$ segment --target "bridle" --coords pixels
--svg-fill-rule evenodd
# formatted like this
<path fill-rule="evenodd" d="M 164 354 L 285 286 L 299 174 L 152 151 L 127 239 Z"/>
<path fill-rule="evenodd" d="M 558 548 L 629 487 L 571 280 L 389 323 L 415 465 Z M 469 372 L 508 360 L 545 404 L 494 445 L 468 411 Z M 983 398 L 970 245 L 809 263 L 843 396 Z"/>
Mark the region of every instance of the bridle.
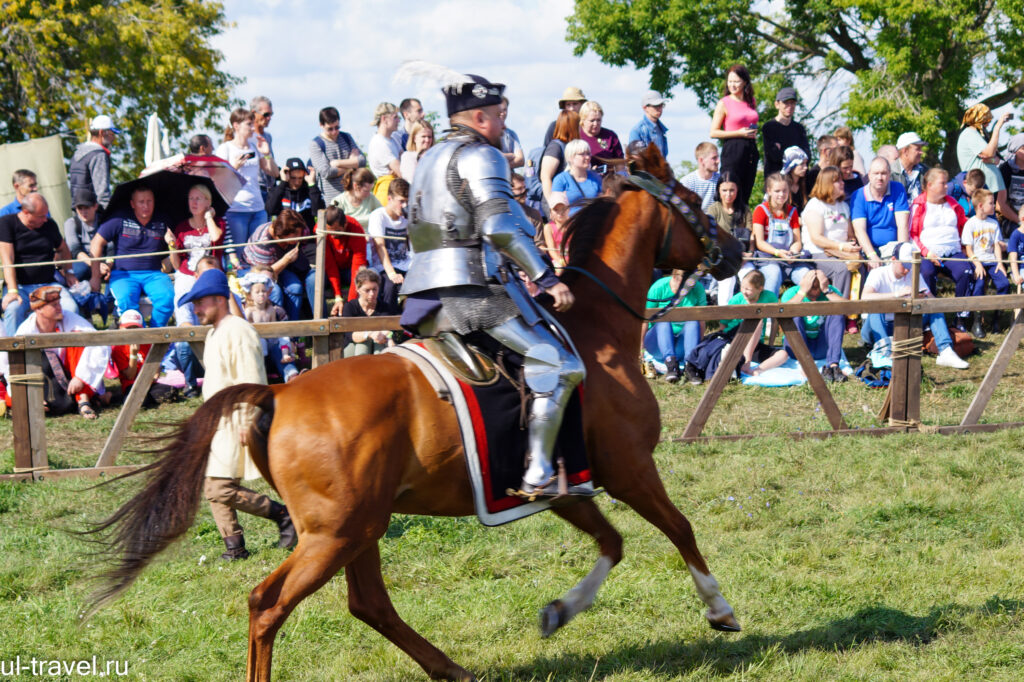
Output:
<path fill-rule="evenodd" d="M 683 296 L 687 295 L 704 272 L 712 270 L 721 263 L 723 256 L 721 249 L 717 242 L 718 228 L 716 221 L 708 215 L 710 229 L 706 230 L 693 211 L 683 199 L 675 193 L 678 183 L 674 178 L 665 183 L 646 172 L 634 170 L 627 178 L 632 184 L 645 191 L 670 210 L 654 267 L 662 267 L 670 254 L 674 222 L 677 215 L 685 221 L 693 231 L 704 251 L 702 261 L 694 271 L 684 272 L 684 276 L 672 297 L 668 299 L 646 299 L 653 303 L 667 303 L 648 318 L 639 314 L 603 282 L 587 270 L 574 266 L 568 266 L 564 268 L 587 276 L 637 319 L 648 322 L 655 321 L 669 312 Z"/>

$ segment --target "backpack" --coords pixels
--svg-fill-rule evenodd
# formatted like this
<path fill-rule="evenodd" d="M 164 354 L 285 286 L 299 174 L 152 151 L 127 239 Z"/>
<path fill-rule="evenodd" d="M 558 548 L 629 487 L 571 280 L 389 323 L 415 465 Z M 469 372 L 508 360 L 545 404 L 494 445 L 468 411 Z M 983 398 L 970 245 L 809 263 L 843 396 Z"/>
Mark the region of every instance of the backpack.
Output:
<path fill-rule="evenodd" d="M 541 182 L 540 173 L 541 163 L 546 147 L 542 146 L 530 151 L 527 157 L 527 161 L 525 173 L 525 182 L 527 194 L 527 200 L 531 201 L 540 202 L 543 198 L 543 186 Z M 560 140 L 552 140 L 559 144 L 564 154 L 565 143 Z"/>

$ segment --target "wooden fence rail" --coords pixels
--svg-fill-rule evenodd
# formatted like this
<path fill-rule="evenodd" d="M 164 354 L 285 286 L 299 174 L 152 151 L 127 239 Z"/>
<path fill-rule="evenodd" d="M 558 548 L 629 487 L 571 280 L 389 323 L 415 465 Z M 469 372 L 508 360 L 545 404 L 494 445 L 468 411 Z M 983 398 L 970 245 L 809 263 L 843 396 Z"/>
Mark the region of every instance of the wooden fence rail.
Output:
<path fill-rule="evenodd" d="M 726 356 L 708 385 L 681 438 L 672 439 L 683 442 L 745 439 L 768 434 L 702 435 L 703 429 L 738 361 L 743 347 L 761 319 L 777 319 L 830 423 L 832 430 L 787 434 L 795 438 L 818 438 L 850 434 L 883 435 L 916 429 L 920 421 L 921 355 L 895 358 L 886 413 L 880 417 L 887 422 L 886 427 L 850 430 L 793 322 L 794 317 L 813 315 L 845 315 L 871 313 L 893 313 L 896 339 L 920 337 L 924 314 L 964 311 L 1016 310 L 1010 329 L 960 424 L 929 428 L 938 433 L 961 433 L 1023 426 L 1024 422 L 981 424 L 977 423 L 1024 335 L 1024 294 L 949 299 L 892 299 L 840 302 L 791 303 L 677 308 L 663 317 L 662 321 L 741 319 L 740 327 Z M 74 346 L 154 344 L 128 395 L 94 467 L 58 470 L 48 468 L 42 384 L 14 382 L 12 386 L 15 473 L 0 475 L 0 480 L 36 480 L 77 476 L 92 477 L 122 473 L 133 467 L 116 465 L 116 457 L 152 383 L 167 344 L 184 341 L 193 344 L 202 358 L 201 345 L 209 327 L 198 326 L 50 334 L 0 338 L 0 351 L 8 351 L 11 374 L 40 375 L 43 349 Z M 398 330 L 398 316 L 366 318 L 335 318 L 255 324 L 261 337 L 307 336 L 313 339 L 313 367 L 341 358 L 343 334 L 355 331 Z"/>

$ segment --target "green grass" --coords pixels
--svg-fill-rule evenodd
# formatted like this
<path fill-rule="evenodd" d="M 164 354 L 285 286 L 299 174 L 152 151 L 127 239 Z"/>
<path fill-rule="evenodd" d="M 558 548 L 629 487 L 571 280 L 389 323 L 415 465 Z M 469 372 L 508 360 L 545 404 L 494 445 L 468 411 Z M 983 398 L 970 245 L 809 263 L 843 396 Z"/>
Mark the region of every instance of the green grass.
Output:
<path fill-rule="evenodd" d="M 1021 430 L 959 437 L 920 434 L 795 441 L 777 437 L 693 445 L 664 443 L 655 454 L 670 495 L 693 524 L 703 552 L 745 629 L 741 634 L 719 634 L 708 629 L 686 568 L 670 543 L 623 504 L 602 496 L 599 505 L 625 537 L 626 558 L 613 571 L 592 608 L 551 638 L 542 641 L 535 626 L 538 608 L 563 594 L 590 569 L 597 555 L 593 543 L 551 515 L 539 515 L 499 529 L 485 529 L 473 519 L 395 518 L 381 546 L 386 581 L 400 615 L 459 663 L 488 681 L 568 680 L 649 681 L 725 679 L 792 680 L 1018 680 L 1024 661 L 1024 462 Z M 205 504 L 189 534 L 140 577 L 126 595 L 84 624 L 79 619 L 94 568 L 88 546 L 65 532 L 110 511 L 131 493 L 131 483 L 87 490 L 85 481 L 0 484 L 0 658 L 128 659 L 131 680 L 239 680 L 244 675 L 248 592 L 286 557 L 269 522 L 242 516 L 253 558 L 228 565 L 216 558 L 223 549 Z M 426 680 L 410 658 L 347 612 L 345 581 L 340 576 L 300 605 L 286 623 L 275 648 L 275 680 Z M 827 428 L 809 389 L 756 389 L 730 385 L 709 423 L 709 431 L 724 433 Z M 928 423 L 957 423 L 993 353 L 990 345 L 968 372 L 940 371 L 926 358 L 922 414 Z M 70 417 L 50 421 L 51 460 L 65 466 L 91 464 L 113 419 L 112 410 L 94 425 Z M 667 436 L 681 434 L 700 389 L 656 383 Z M 836 398 L 852 426 L 870 426 L 884 394 L 853 383 L 837 387 Z M 988 421 L 1017 419 L 1020 360 L 1016 358 L 986 413 Z M 187 413 L 195 403 L 142 414 L 149 422 Z M 10 467 L 9 422 L 5 425 L 8 446 L 0 465 Z"/>

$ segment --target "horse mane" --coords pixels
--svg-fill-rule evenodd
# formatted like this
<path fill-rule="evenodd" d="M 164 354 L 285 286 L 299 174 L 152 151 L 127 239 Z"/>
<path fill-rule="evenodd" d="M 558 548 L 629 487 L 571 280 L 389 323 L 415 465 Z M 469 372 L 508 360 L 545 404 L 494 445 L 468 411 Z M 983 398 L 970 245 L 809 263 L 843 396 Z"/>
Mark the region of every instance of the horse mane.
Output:
<path fill-rule="evenodd" d="M 617 198 L 602 196 L 584 202 L 579 210 L 566 224 L 562 245 L 562 254 L 568 266 L 583 267 L 586 261 L 603 239 L 618 213 L 619 207 Z M 568 285 L 577 278 L 578 273 L 572 270 L 567 270 L 560 276 Z M 624 188 L 625 191 L 636 191 L 635 187 L 629 185 Z"/>

